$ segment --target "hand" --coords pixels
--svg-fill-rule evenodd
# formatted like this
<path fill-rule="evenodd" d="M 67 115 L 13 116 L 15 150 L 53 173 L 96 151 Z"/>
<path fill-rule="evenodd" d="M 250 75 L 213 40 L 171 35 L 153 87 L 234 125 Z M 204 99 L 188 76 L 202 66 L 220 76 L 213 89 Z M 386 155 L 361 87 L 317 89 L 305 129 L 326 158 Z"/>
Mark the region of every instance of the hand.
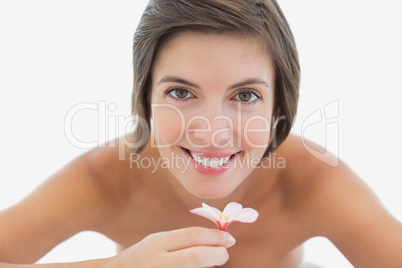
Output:
<path fill-rule="evenodd" d="M 227 232 L 214 229 L 199 227 L 190 227 L 176 230 L 151 234 L 138 243 L 128 248 L 117 255 L 109 259 L 105 264 L 105 268 L 120 267 L 127 267 L 145 268 L 152 267 L 175 268 L 179 267 L 186 268 L 196 268 L 216 266 L 220 266 L 226 263 L 229 258 L 227 248 L 232 246 L 235 242 L 234 238 Z"/>

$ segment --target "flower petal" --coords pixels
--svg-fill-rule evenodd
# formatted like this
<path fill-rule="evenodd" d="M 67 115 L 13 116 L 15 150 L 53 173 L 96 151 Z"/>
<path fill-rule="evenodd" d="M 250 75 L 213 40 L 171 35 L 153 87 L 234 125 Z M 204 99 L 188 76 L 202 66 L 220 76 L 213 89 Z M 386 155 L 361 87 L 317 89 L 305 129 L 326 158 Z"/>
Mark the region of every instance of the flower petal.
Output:
<path fill-rule="evenodd" d="M 203 208 L 203 207 L 201 208 L 197 208 L 190 210 L 191 213 L 204 217 L 212 221 L 219 226 L 217 222 L 216 214 L 207 208 Z"/>
<path fill-rule="evenodd" d="M 237 221 L 247 223 L 255 222 L 257 219 L 259 215 L 259 213 L 255 210 L 251 208 L 244 208 L 239 212 L 234 215 L 234 217 L 233 221 Z"/>
<path fill-rule="evenodd" d="M 212 211 L 215 215 L 216 213 L 216 219 L 220 219 L 222 216 L 222 212 L 214 207 L 212 207 L 204 203 L 202 203 L 203 208 L 211 210 L 211 213 Z"/>
<path fill-rule="evenodd" d="M 230 202 L 224 209 L 222 215 L 223 218 L 230 218 L 230 216 L 234 215 L 242 210 L 243 208 L 241 204 L 234 202 Z"/>
<path fill-rule="evenodd" d="M 225 223 L 221 223 L 219 224 L 220 230 L 226 231 L 226 230 L 230 223 L 233 223 L 231 222 L 227 222 Z"/>
<path fill-rule="evenodd" d="M 222 230 L 226 230 L 227 226 L 233 222 L 233 220 L 217 220 L 217 223 L 220 229 Z"/>

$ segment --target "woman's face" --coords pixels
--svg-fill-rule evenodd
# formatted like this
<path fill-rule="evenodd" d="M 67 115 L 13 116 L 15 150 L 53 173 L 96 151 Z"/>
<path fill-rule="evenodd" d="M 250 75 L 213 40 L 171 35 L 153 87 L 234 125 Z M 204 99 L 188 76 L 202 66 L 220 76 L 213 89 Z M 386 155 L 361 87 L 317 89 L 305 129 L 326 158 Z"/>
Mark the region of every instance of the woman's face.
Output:
<path fill-rule="evenodd" d="M 259 44 L 251 39 L 225 35 L 186 32 L 180 34 L 167 42 L 158 53 L 152 69 L 152 130 L 151 145 L 158 148 L 161 156 L 161 161 L 190 193 L 201 198 L 215 199 L 224 198 L 235 190 L 246 178 L 258 164 L 267 148 L 270 137 L 270 129 L 274 100 L 274 68 L 268 55 Z"/>

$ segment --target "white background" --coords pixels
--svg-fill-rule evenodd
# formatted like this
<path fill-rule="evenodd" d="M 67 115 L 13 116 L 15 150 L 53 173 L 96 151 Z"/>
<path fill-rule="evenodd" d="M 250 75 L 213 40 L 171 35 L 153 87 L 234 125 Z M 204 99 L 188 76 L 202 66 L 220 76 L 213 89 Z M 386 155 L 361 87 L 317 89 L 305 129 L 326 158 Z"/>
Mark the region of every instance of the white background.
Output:
<path fill-rule="evenodd" d="M 74 158 L 88 150 L 77 148 L 68 142 L 64 133 L 64 118 L 71 107 L 84 102 L 97 103 L 103 100 L 107 104 L 114 103 L 117 108 L 114 112 L 107 111 L 109 116 L 129 115 L 132 83 L 131 50 L 133 33 L 147 1 L 29 1 L 0 1 L 0 138 L 1 142 L 0 165 L 0 211 L 17 202 L 33 190 L 47 178 Z M 398 220 L 402 220 L 402 208 L 400 154 L 402 149 L 400 119 L 401 73 L 402 51 L 401 28 L 402 22 L 400 1 L 343 0 L 333 1 L 311 0 L 281 0 L 280 4 L 292 28 L 298 46 L 302 69 L 302 82 L 297 120 L 292 132 L 302 134 L 302 124 L 312 113 L 337 100 L 339 116 L 331 121 L 338 124 L 339 131 L 331 132 L 328 149 L 340 156 L 374 191 L 386 207 Z M 39 262 L 67 262 L 112 256 L 116 253 L 114 244 L 102 235 L 91 232 L 83 232 L 62 243 L 43 258 Z M 338 250 L 325 238 L 313 238 L 305 243 L 305 259 L 325 267 L 352 267 Z M 88 111 L 74 119 L 73 130 L 78 139 L 90 141 L 98 139 L 98 121 L 97 111 Z M 304 134 L 321 145 L 325 145 L 325 121 L 309 127 Z M 110 127 L 112 133 L 109 138 L 123 134 Z"/>

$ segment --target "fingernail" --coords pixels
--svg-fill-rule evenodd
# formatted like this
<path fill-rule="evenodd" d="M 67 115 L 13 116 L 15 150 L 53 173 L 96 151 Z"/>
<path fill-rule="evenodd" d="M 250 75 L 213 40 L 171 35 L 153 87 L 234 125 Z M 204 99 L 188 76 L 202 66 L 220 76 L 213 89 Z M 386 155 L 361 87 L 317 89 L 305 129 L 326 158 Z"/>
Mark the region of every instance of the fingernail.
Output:
<path fill-rule="evenodd" d="M 234 245 L 236 241 L 230 234 L 228 234 L 226 244 L 227 247 L 230 247 Z"/>

